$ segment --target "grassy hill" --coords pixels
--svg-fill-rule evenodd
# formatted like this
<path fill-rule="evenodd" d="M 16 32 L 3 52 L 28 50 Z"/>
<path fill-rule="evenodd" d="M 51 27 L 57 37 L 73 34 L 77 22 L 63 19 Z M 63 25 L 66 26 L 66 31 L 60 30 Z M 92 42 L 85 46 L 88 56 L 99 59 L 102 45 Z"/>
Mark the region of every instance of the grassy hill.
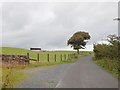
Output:
<path fill-rule="evenodd" d="M 25 49 L 19 48 L 3 47 L 2 48 L 1 46 L 0 51 L 2 51 L 2 54 L 11 55 L 27 55 L 28 52 L 29 54 L 31 59 L 37 59 L 37 55 L 39 52 L 40 57 L 40 61 L 47 61 L 47 54 L 51 55 L 50 56 L 50 60 L 53 61 L 54 61 L 54 56 L 56 53 L 56 58 L 59 62 L 60 60 L 60 56 L 62 53 L 63 57 L 65 53 L 66 55 L 75 53 L 75 51 L 33 51 Z"/>
<path fill-rule="evenodd" d="M 6 47 L 0 47 L 0 49 L 2 52 L 2 54 L 13 55 L 26 55 L 27 52 L 32 52 L 30 50 L 19 48 Z"/>

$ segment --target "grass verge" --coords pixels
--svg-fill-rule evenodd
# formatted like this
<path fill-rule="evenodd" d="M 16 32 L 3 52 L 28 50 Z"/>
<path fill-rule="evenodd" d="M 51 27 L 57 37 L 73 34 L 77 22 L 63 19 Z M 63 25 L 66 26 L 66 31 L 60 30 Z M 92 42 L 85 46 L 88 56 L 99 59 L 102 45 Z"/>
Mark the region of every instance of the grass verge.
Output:
<path fill-rule="evenodd" d="M 3 66 L 2 71 L 2 88 L 13 88 L 16 83 L 24 80 L 27 78 L 23 72 L 20 72 L 20 70 L 14 68 L 12 69 L 4 68 Z"/>
<path fill-rule="evenodd" d="M 117 60 L 113 60 L 106 58 L 101 59 L 97 59 L 93 58 L 93 60 L 96 64 L 100 66 L 108 72 L 112 74 L 112 75 L 118 79 L 120 79 L 120 74 L 119 70 L 118 70 L 120 66 L 119 65 L 118 61 Z"/>

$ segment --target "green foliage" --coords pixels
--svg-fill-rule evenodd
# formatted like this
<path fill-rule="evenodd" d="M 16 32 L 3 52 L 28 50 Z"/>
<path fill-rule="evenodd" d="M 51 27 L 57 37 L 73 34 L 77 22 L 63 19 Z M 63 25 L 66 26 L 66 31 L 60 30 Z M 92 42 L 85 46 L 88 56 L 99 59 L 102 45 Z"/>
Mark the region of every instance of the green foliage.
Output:
<path fill-rule="evenodd" d="M 104 68 L 108 70 L 114 74 L 117 74 L 119 77 L 120 71 L 120 49 L 119 51 L 120 45 L 120 40 L 119 42 L 120 37 L 119 37 L 115 35 L 109 35 L 107 41 L 110 43 L 108 44 L 100 44 L 94 45 L 94 53 L 97 64 L 98 64 Z"/>
<path fill-rule="evenodd" d="M 94 47 L 95 57 L 100 59 L 103 58 L 107 58 L 105 57 L 112 59 L 116 59 L 116 60 L 120 59 L 119 57 L 120 55 L 120 50 L 117 50 L 120 48 L 120 44 L 119 39 L 117 36 L 113 35 L 109 35 L 107 40 L 111 43 L 107 45 L 108 44 L 100 44 L 94 45 Z"/>
<path fill-rule="evenodd" d="M 115 76 L 120 79 L 120 71 L 119 73 L 118 68 L 120 68 L 120 66 L 119 66 L 117 61 L 115 60 L 111 60 L 107 58 L 102 58 L 104 59 L 94 59 L 97 64 L 101 66 L 101 67 L 105 69 L 109 72 L 113 74 L 113 76 Z"/>
<path fill-rule="evenodd" d="M 73 47 L 76 51 L 77 49 L 79 54 L 79 49 L 84 49 L 87 42 L 86 40 L 90 39 L 90 37 L 89 33 L 85 32 L 80 32 L 82 31 L 78 32 L 77 32 L 74 34 L 73 35 L 67 42 L 68 45 L 72 45 L 70 46 Z"/>

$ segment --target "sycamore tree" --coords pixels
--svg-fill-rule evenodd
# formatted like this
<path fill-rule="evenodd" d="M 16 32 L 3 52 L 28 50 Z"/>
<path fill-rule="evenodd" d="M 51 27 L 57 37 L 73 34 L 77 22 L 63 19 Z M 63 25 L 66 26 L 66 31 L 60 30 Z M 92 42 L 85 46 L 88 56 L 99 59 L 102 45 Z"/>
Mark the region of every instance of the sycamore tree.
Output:
<path fill-rule="evenodd" d="M 71 48 L 72 46 L 74 50 L 77 50 L 78 55 L 79 53 L 79 49 L 85 49 L 85 46 L 88 41 L 90 38 L 90 36 L 88 32 L 84 32 L 81 31 L 74 33 L 72 37 L 67 41 L 67 45 L 71 45 Z"/>

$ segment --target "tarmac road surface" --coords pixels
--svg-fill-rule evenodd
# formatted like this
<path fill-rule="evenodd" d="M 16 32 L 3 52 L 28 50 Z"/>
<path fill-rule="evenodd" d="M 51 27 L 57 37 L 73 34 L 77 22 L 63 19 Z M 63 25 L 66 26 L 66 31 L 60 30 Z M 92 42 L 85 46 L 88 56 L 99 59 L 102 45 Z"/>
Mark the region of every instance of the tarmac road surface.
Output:
<path fill-rule="evenodd" d="M 109 73 L 104 70 L 100 67 L 95 64 L 92 60 L 92 56 L 84 56 L 86 57 L 81 57 L 80 60 L 76 61 L 78 62 L 72 63 L 75 64 L 71 66 L 65 73 L 61 79 L 58 83 L 56 87 L 57 88 L 118 88 L 118 80 L 115 78 Z"/>

